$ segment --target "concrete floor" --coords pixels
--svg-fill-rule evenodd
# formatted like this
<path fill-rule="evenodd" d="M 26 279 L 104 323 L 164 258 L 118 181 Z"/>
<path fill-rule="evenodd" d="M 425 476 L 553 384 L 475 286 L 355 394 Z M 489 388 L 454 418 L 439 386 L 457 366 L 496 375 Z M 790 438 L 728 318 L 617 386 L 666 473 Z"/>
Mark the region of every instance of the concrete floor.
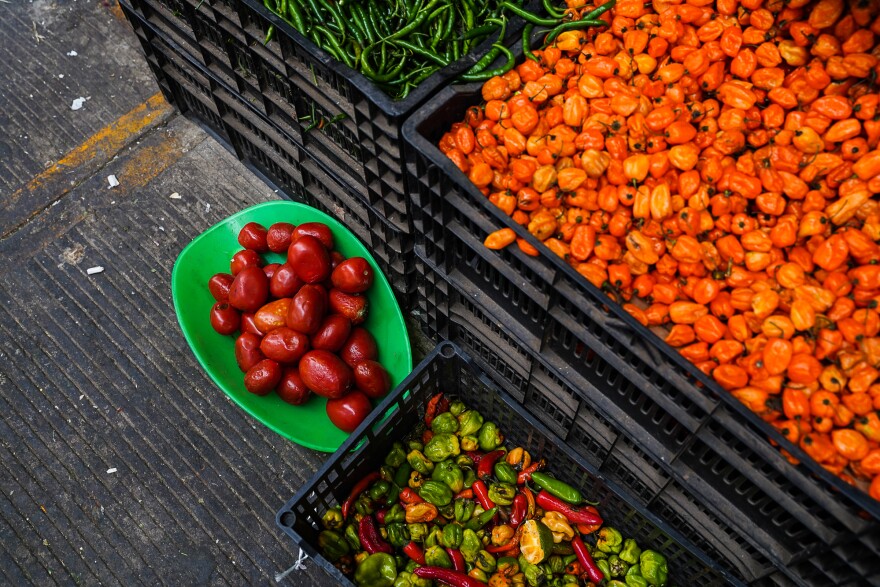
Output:
<path fill-rule="evenodd" d="M 199 367 L 180 333 L 170 298 L 170 273 L 178 252 L 197 234 L 240 208 L 279 197 L 216 142 L 164 102 L 118 6 L 100 0 L 14 1 L 0 3 L 0 260 L 0 460 L 0 585 L 210 585 L 275 584 L 275 574 L 291 566 L 298 550 L 274 525 L 274 514 L 313 473 L 326 456 L 290 443 L 251 419 L 218 390 Z M 327 576 L 307 561 L 306 570 L 291 573 L 282 585 L 328 585 Z M 107 176 L 116 175 L 119 185 L 110 189 Z M 89 276 L 87 269 L 98 266 L 105 270 Z M 80 109 L 71 108 L 77 98 L 85 98 Z"/>

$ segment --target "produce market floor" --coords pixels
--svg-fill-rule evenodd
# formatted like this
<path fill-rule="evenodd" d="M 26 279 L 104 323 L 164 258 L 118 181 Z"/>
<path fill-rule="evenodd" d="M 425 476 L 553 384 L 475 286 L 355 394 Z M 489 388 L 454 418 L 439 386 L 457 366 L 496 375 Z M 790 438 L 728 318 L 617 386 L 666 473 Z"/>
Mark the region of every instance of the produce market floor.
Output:
<path fill-rule="evenodd" d="M 119 7 L 101 0 L 0 0 L 0 317 L 0 585 L 269 585 L 297 559 L 297 548 L 275 527 L 274 514 L 320 465 L 325 455 L 297 446 L 253 421 L 212 384 L 191 354 L 177 324 L 170 296 L 170 273 L 177 254 L 197 234 L 232 213 L 254 203 L 280 198 L 220 145 L 164 102 Z M 280 582 L 287 585 L 326 585 L 330 579 L 308 560 L 304 570 L 294 571 Z M 120 184 L 110 188 L 111 174 Z"/>

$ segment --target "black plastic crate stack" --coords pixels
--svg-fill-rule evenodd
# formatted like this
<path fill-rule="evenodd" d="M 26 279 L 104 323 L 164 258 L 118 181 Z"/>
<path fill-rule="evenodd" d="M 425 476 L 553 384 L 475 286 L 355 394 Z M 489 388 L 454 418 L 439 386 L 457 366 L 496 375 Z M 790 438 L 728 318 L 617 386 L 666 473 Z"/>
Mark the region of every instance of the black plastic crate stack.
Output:
<path fill-rule="evenodd" d="M 588 460 L 674 527 L 687 528 L 688 536 L 742 580 L 752 584 L 843 585 L 880 585 L 880 504 L 831 475 L 689 363 L 651 331 L 643 327 L 487 200 L 435 146 L 444 131 L 462 118 L 467 107 L 481 102 L 479 85 L 446 88 L 407 122 L 403 131 L 408 145 L 407 180 L 413 203 L 419 277 L 415 306 L 424 330 L 435 339 L 447 338 L 461 345 L 521 403 Z M 538 258 L 524 255 L 515 244 L 497 252 L 481 244 L 488 234 L 502 227 L 512 228 L 543 252 Z M 771 438 L 805 463 L 795 468 L 767 440 Z"/>
<path fill-rule="evenodd" d="M 220 58 L 206 58 L 216 53 L 206 41 L 198 44 L 204 50 L 202 61 L 191 54 L 194 33 L 185 20 L 177 17 L 183 10 L 207 20 L 206 12 L 213 9 L 206 3 L 176 3 L 172 9 L 162 4 L 153 5 L 142 3 L 141 9 L 135 9 L 123 2 L 121 6 L 140 41 L 148 62 L 165 97 L 183 113 L 207 129 L 251 168 L 285 195 L 325 211 L 343 222 L 370 248 L 393 287 L 402 306 L 408 309 L 414 285 L 413 240 L 409 231 L 394 223 L 382 209 L 370 203 L 357 182 L 316 152 L 314 145 L 321 140 L 330 144 L 326 130 L 305 131 L 293 125 L 296 116 L 286 122 L 277 116 L 267 117 L 265 105 L 279 99 L 278 93 L 266 92 L 264 101 L 255 99 L 254 93 L 243 90 L 249 78 Z M 215 31 L 232 28 L 227 19 L 222 25 L 215 20 Z M 279 74 L 276 85 L 279 92 L 285 92 L 285 82 Z M 303 145 L 302 136 L 311 137 Z M 215 18 L 223 20 L 218 10 Z M 211 64 L 205 68 L 203 60 Z"/>
<path fill-rule="evenodd" d="M 712 586 L 738 582 L 714 564 L 712 558 L 686 538 L 689 530 L 685 522 L 677 526 L 667 525 L 614 481 L 607 478 L 588 461 L 567 446 L 514 399 L 501 390 L 469 357 L 453 344 L 447 342 L 440 344 L 382 404 L 277 514 L 277 523 L 306 554 L 342 585 L 351 585 L 350 581 L 326 560 L 316 548 L 323 513 L 344 500 L 355 481 L 381 465 L 393 442 L 408 435 L 413 429 L 413 422 L 422 418 L 427 400 L 437 392 L 457 397 L 498 425 L 506 437 L 505 444 L 510 447 L 522 446 L 536 458 L 546 458 L 550 470 L 559 478 L 580 488 L 592 499 L 599 501 L 598 507 L 607 524 L 617 528 L 625 535 L 634 537 L 643 548 L 651 548 L 664 553 L 669 561 L 670 585 L 689 586 Z M 391 414 L 382 422 L 382 414 Z"/>

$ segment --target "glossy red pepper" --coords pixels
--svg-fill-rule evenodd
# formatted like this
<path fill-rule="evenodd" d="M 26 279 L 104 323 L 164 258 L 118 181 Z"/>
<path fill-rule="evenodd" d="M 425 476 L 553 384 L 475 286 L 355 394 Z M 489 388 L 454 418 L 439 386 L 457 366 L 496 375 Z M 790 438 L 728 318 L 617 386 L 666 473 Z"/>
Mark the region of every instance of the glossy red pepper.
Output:
<path fill-rule="evenodd" d="M 415 504 L 425 502 L 415 491 L 408 487 L 407 487 L 400 491 L 399 498 L 400 502 L 404 504 Z"/>
<path fill-rule="evenodd" d="M 388 510 L 386 509 L 380 509 L 375 512 L 376 521 L 381 525 L 385 525 L 385 517 L 387 514 Z"/>
<path fill-rule="evenodd" d="M 466 566 L 465 561 L 461 552 L 457 549 L 449 548 L 445 548 L 446 551 L 450 558 L 452 562 L 453 568 L 456 572 L 466 573 Z"/>
<path fill-rule="evenodd" d="M 435 580 L 450 586 L 451 587 L 486 587 L 486 584 L 461 572 L 432 566 L 417 567 L 413 572 L 417 577 Z"/>
<path fill-rule="evenodd" d="M 563 514 L 571 523 L 592 525 L 604 523 L 602 518 L 596 514 L 584 508 L 573 506 L 547 492 L 546 490 L 542 490 L 537 494 L 536 501 L 537 505 L 547 511 L 555 511 Z"/>
<path fill-rule="evenodd" d="M 376 481 L 380 479 L 380 474 L 377 470 L 364 477 L 354 485 L 348 497 L 343 503 L 341 509 L 343 519 L 347 519 L 349 511 L 358 497 Z"/>
<path fill-rule="evenodd" d="M 477 500 L 485 511 L 491 509 L 496 506 L 495 505 L 488 495 L 488 489 L 483 481 L 478 480 L 473 483 L 472 488 L 475 496 Z"/>
<path fill-rule="evenodd" d="M 475 466 L 479 466 L 481 461 L 484 456 L 484 453 L 473 451 L 466 451 L 465 454 L 473 461 Z"/>
<path fill-rule="evenodd" d="M 479 462 L 477 469 L 477 478 L 487 482 L 493 476 L 493 468 L 496 462 L 504 455 L 506 451 L 499 449 L 498 450 L 492 451 L 483 455 Z"/>
<path fill-rule="evenodd" d="M 389 554 L 393 554 L 393 547 L 383 539 L 377 527 L 373 516 L 367 515 L 360 520 L 358 530 L 358 538 L 364 550 L 371 554 L 382 552 Z"/>
<path fill-rule="evenodd" d="M 604 574 L 598 567 L 592 557 L 579 535 L 576 534 L 571 543 L 577 557 L 592 583 L 598 584 L 604 580 Z"/>
<path fill-rule="evenodd" d="M 425 423 L 429 428 L 434 418 L 441 413 L 448 411 L 449 407 L 449 403 L 442 393 L 436 394 L 429 400 L 425 416 Z"/>
<path fill-rule="evenodd" d="M 543 468 L 546 462 L 542 459 L 540 461 L 534 462 L 530 465 L 522 470 L 517 477 L 517 484 L 522 485 L 531 480 L 531 474 Z"/>
<path fill-rule="evenodd" d="M 471 488 L 467 488 L 454 495 L 456 499 L 460 498 L 467 499 L 473 499 L 474 495 L 473 496 L 473 491 Z"/>
<path fill-rule="evenodd" d="M 411 540 L 407 545 L 402 548 L 403 552 L 412 560 L 421 565 L 425 565 L 426 563 L 423 549 L 416 543 Z"/>
<path fill-rule="evenodd" d="M 517 493 L 513 500 L 511 512 L 508 523 L 515 531 L 525 519 L 528 507 L 528 499 L 523 493 Z"/>

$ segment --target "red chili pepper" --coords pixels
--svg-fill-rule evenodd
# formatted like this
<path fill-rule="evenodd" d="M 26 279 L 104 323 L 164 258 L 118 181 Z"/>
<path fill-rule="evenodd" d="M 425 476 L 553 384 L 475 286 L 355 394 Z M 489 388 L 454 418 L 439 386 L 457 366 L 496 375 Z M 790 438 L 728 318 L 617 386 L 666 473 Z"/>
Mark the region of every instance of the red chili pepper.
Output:
<path fill-rule="evenodd" d="M 519 526 L 525 519 L 528 507 L 528 500 L 526 496 L 521 493 L 517 493 L 513 500 L 511 512 L 508 523 L 513 529 L 517 529 Z"/>
<path fill-rule="evenodd" d="M 501 545 L 496 545 L 488 546 L 484 549 L 488 552 L 492 554 L 496 554 L 504 552 L 511 550 L 517 549 L 519 545 L 518 537 L 514 536 L 508 543 Z"/>
<path fill-rule="evenodd" d="M 425 430 L 422 435 L 422 443 L 426 445 L 430 442 L 433 437 L 434 434 L 432 430 Z"/>
<path fill-rule="evenodd" d="M 605 579 L 603 572 L 599 569 L 579 535 L 576 535 L 572 541 L 572 546 L 579 561 L 593 583 L 598 584 Z"/>
<path fill-rule="evenodd" d="M 488 489 L 483 481 L 477 480 L 472 484 L 472 489 L 477 500 L 483 508 L 483 509 L 488 511 L 495 506 L 494 502 L 488 497 Z"/>
<path fill-rule="evenodd" d="M 375 512 L 375 516 L 377 521 L 380 525 L 384 525 L 385 523 L 385 517 L 387 514 L 388 510 L 386 509 L 380 509 Z"/>
<path fill-rule="evenodd" d="M 425 416 L 425 423 L 429 428 L 434 418 L 441 413 L 448 411 L 449 407 L 449 403 L 442 393 L 436 394 L 429 400 Z"/>
<path fill-rule="evenodd" d="M 601 524 L 576 524 L 578 531 L 583 535 L 587 535 L 597 531 L 601 528 Z M 593 506 L 585 506 L 583 509 L 598 516 L 599 516 L 598 510 Z"/>
<path fill-rule="evenodd" d="M 465 561 L 461 552 L 457 549 L 449 548 L 445 548 L 446 551 L 450 558 L 452 562 L 453 568 L 456 572 L 466 573 L 466 566 Z"/>
<path fill-rule="evenodd" d="M 467 499 L 473 499 L 473 491 L 471 488 L 467 488 L 454 495 L 456 499 L 460 498 Z"/>
<path fill-rule="evenodd" d="M 415 504 L 425 502 L 415 491 L 408 487 L 407 487 L 400 491 L 399 500 L 404 504 Z"/>
<path fill-rule="evenodd" d="M 602 518 L 597 514 L 584 508 L 573 506 L 550 494 L 547 491 L 543 490 L 537 494 L 536 501 L 537 505 L 545 510 L 558 512 L 563 514 L 571 523 L 592 525 L 604 523 Z"/>
<path fill-rule="evenodd" d="M 546 462 L 542 459 L 540 461 L 534 462 L 530 465 L 522 470 L 517 477 L 517 484 L 522 485 L 531 479 L 531 474 L 543 468 Z"/>
<path fill-rule="evenodd" d="M 463 573 L 439 567 L 431 566 L 423 566 L 415 569 L 413 572 L 417 577 L 435 580 L 442 582 L 451 587 L 486 587 L 486 584 Z"/>
<path fill-rule="evenodd" d="M 492 451 L 482 456 L 479 462 L 477 470 L 477 478 L 486 481 L 493 475 L 493 468 L 495 464 L 505 453 L 505 450 L 498 450 Z"/>
<path fill-rule="evenodd" d="M 416 543 L 411 540 L 407 545 L 402 548 L 403 552 L 412 560 L 421 565 L 425 565 L 426 563 L 423 549 Z"/>
<path fill-rule="evenodd" d="M 380 479 L 381 475 L 377 470 L 364 477 L 354 485 L 348 497 L 344 502 L 341 508 L 343 519 L 347 519 L 349 511 L 358 497 L 376 481 Z"/>
<path fill-rule="evenodd" d="M 473 461 L 475 466 L 478 466 L 485 455 L 482 453 L 474 451 L 466 451 L 465 454 Z"/>
<path fill-rule="evenodd" d="M 361 544 L 366 551 L 371 554 L 382 552 L 389 554 L 393 554 L 393 547 L 383 539 L 375 523 L 373 516 L 368 515 L 363 517 L 359 523 L 358 532 L 358 537 Z"/>

